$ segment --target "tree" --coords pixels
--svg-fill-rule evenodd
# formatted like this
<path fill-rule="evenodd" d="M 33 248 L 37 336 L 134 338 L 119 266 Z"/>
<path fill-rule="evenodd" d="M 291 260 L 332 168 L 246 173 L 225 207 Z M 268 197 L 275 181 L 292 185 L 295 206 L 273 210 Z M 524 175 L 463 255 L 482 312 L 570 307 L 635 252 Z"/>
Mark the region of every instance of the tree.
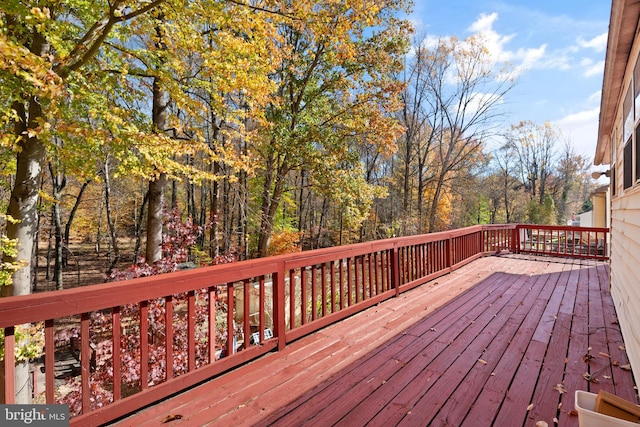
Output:
<path fill-rule="evenodd" d="M 206 171 L 196 170 L 180 162 L 181 156 L 205 151 L 209 158 L 222 158 L 224 153 L 215 152 L 202 142 L 201 132 L 177 119 L 177 114 L 168 117 L 160 132 L 154 132 L 150 118 L 145 83 L 138 84 L 145 71 L 153 70 L 145 77 L 159 79 L 175 104 L 177 110 L 195 111 L 200 105 L 184 92 L 186 75 L 191 88 L 197 84 L 214 93 L 244 90 L 243 98 L 257 104 L 264 99 L 270 88 L 265 73 L 270 55 L 265 55 L 266 35 L 272 33 L 264 15 L 255 16 L 250 6 L 224 1 L 194 0 L 187 3 L 179 0 L 99 1 L 89 5 L 81 0 L 49 3 L 7 0 L 0 10 L 0 79 L 2 96 L 0 114 L 0 146 L 15 154 L 15 179 L 6 213 L 18 221 L 6 225 L 7 238 L 18 242 L 16 254 L 4 254 L 4 262 L 31 261 L 37 227 L 37 203 L 43 169 L 47 158 L 71 166 L 67 172 L 98 178 L 97 159 L 112 156 L 117 170 L 148 178 L 166 175 L 197 180 L 212 176 Z M 24 268 L 14 273 L 12 285 L 3 289 L 3 294 L 23 295 L 30 292 L 31 268 Z M 164 57 L 153 43 L 159 25 L 168 33 L 164 41 L 171 52 Z M 192 65 L 201 72 L 194 76 L 185 65 L 195 56 L 200 60 Z M 216 50 L 203 40 L 215 32 Z M 160 25 L 155 17 L 164 12 L 167 19 Z M 206 31 L 204 19 L 208 21 L 216 31 Z M 167 66 L 161 69 L 155 66 L 164 61 Z M 207 81 L 215 81 L 209 86 L 201 84 Z"/>
<path fill-rule="evenodd" d="M 262 257 L 268 253 L 269 240 L 274 229 L 274 220 L 286 189 L 287 176 L 294 171 L 304 170 L 314 187 L 338 202 L 344 202 L 346 213 L 357 213 L 355 206 L 369 208 L 372 194 L 365 180 L 354 178 L 361 173 L 356 147 L 364 141 L 377 145 L 382 153 L 393 149 L 393 142 L 401 129 L 388 114 L 399 107 L 397 95 L 403 86 L 391 76 L 402 67 L 401 60 L 409 27 L 407 22 L 393 17 L 407 8 L 406 0 L 349 0 L 322 3 L 293 2 L 291 8 L 293 19 L 283 21 L 280 30 L 282 59 L 273 78 L 277 86 L 277 98 L 266 111 L 267 123 L 254 150 L 261 160 L 260 169 L 262 183 L 257 251 Z M 336 186 L 339 180 L 328 179 L 348 177 L 358 181 L 358 185 Z"/>
<path fill-rule="evenodd" d="M 529 197 L 528 220 L 533 223 L 539 223 L 542 217 L 539 210 L 549 204 L 549 200 L 545 201 L 547 194 L 549 181 L 553 174 L 557 162 L 555 147 L 560 136 L 559 131 L 546 121 L 542 126 L 529 121 L 523 121 L 517 125 L 513 125 L 510 130 L 505 136 L 509 154 L 517 160 L 517 172 L 520 181 Z"/>
<path fill-rule="evenodd" d="M 482 155 L 482 148 L 488 137 L 494 135 L 502 113 L 501 105 L 506 94 L 513 86 L 514 82 L 506 71 L 497 67 L 480 36 L 472 36 L 461 42 L 454 38 L 446 39 L 439 39 L 429 54 L 432 66 L 425 81 L 430 93 L 429 102 L 433 113 L 430 117 L 430 131 L 434 133 L 434 165 L 433 194 L 429 211 L 428 232 L 436 231 L 437 205 L 451 175 L 473 166 Z"/>

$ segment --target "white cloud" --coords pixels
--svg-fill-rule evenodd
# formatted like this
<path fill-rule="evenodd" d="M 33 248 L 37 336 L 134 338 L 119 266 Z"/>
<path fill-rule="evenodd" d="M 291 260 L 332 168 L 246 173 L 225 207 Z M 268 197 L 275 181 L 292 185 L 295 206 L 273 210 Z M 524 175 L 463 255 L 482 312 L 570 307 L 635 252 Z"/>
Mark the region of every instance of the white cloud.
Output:
<path fill-rule="evenodd" d="M 583 73 L 584 77 L 590 77 L 603 74 L 604 69 L 605 61 L 603 60 L 596 63 L 589 65 Z"/>
<path fill-rule="evenodd" d="M 564 136 L 571 140 L 576 153 L 584 155 L 590 158 L 594 157 L 597 137 L 599 114 L 599 107 L 595 107 L 567 115 L 553 123 L 561 129 Z M 588 98 L 591 100 L 596 95 L 594 94 Z"/>
<path fill-rule="evenodd" d="M 595 50 L 597 52 L 602 52 L 606 49 L 608 37 L 608 33 L 605 32 L 589 40 L 585 40 L 583 37 L 578 38 L 577 43 L 579 47 L 583 48 L 587 48 Z"/>
<path fill-rule="evenodd" d="M 547 50 L 547 45 L 543 44 L 538 47 L 528 48 L 519 48 L 516 50 L 509 50 L 506 45 L 513 40 L 517 35 L 516 33 L 506 35 L 500 34 L 493 28 L 494 24 L 498 19 L 498 13 L 496 12 L 489 14 L 482 13 L 475 22 L 474 22 L 467 28 L 472 34 L 477 35 L 482 39 L 493 60 L 497 63 L 509 63 L 513 69 L 511 74 L 516 77 L 533 68 L 538 68 L 542 66 Z"/>
<path fill-rule="evenodd" d="M 591 103 L 598 102 L 599 104 L 602 95 L 602 91 L 600 90 L 599 90 L 590 95 L 588 99 L 588 102 Z"/>
<path fill-rule="evenodd" d="M 594 120 L 597 121 L 599 116 L 599 108 L 593 108 L 591 109 L 582 111 L 575 113 L 570 114 L 564 117 L 558 121 L 558 124 L 568 125 L 583 124 Z"/>

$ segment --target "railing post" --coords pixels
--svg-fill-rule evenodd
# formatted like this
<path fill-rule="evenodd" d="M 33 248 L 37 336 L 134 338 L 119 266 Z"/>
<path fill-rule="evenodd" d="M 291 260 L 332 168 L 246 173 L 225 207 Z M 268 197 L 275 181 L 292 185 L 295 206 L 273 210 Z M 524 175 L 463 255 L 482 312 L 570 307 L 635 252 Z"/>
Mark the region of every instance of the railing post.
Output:
<path fill-rule="evenodd" d="M 285 298 L 285 265 L 284 261 L 278 262 L 277 270 L 274 274 L 273 283 L 275 287 L 274 298 L 274 314 L 276 318 L 274 322 L 278 341 L 278 351 L 283 350 L 286 346 L 287 341 L 286 338 L 286 320 L 285 313 L 286 309 Z"/>
<path fill-rule="evenodd" d="M 394 244 L 391 255 L 391 285 L 394 290 L 395 288 L 395 292 L 396 298 L 400 293 L 400 277 L 399 273 L 400 269 L 398 248 L 397 244 Z"/>
<path fill-rule="evenodd" d="M 453 239 L 454 238 L 450 237 L 447 240 L 448 249 L 447 252 L 447 258 L 448 258 L 447 262 L 447 266 L 451 272 L 454 264 L 454 248 Z"/>
<path fill-rule="evenodd" d="M 3 388 L 4 394 L 2 403 L 7 404 L 15 404 L 15 376 L 14 369 L 15 364 L 14 360 L 15 338 L 14 334 L 15 328 L 12 326 L 4 328 L 4 341 L 5 355 L 3 363 L 4 373 L 4 381 Z"/>
<path fill-rule="evenodd" d="M 515 253 L 519 253 L 520 243 L 520 225 L 516 225 L 512 233 L 511 252 Z"/>

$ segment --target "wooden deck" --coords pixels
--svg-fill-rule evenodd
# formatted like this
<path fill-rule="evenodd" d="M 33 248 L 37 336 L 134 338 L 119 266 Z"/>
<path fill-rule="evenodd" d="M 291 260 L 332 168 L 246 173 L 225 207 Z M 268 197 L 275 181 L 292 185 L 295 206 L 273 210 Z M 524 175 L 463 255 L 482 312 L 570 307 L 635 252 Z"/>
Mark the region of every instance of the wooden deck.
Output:
<path fill-rule="evenodd" d="M 614 308 L 608 289 L 608 266 L 603 262 L 512 256 L 482 258 L 456 271 L 297 341 L 280 352 L 273 353 L 114 423 L 119 426 L 202 425 L 358 426 L 362 425 L 453 426 L 532 426 L 541 419 L 553 427 L 555 418 L 560 426 L 577 426 L 578 418 L 574 411 L 574 390 L 596 391 L 602 388 L 637 403 L 637 398 Z"/>

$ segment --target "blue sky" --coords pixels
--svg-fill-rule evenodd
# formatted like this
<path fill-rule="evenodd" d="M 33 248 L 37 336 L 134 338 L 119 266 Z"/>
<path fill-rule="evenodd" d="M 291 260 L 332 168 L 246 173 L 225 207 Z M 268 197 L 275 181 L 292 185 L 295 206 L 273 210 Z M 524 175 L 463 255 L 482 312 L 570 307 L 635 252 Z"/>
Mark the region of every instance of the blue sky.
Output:
<path fill-rule="evenodd" d="M 578 2 L 559 0 L 518 1 L 468 0 L 415 0 L 414 11 L 410 17 L 416 28 L 416 35 L 429 37 L 454 36 L 463 39 L 473 34 L 482 33 L 492 54 L 519 70 L 519 77 L 515 86 L 507 95 L 504 106 L 506 112 L 505 127 L 527 119 L 541 124 L 548 121 L 559 127 L 565 137 L 572 141 L 576 154 L 581 154 L 593 159 L 597 137 L 599 107 L 611 1 L 605 0 L 585 0 Z"/>

